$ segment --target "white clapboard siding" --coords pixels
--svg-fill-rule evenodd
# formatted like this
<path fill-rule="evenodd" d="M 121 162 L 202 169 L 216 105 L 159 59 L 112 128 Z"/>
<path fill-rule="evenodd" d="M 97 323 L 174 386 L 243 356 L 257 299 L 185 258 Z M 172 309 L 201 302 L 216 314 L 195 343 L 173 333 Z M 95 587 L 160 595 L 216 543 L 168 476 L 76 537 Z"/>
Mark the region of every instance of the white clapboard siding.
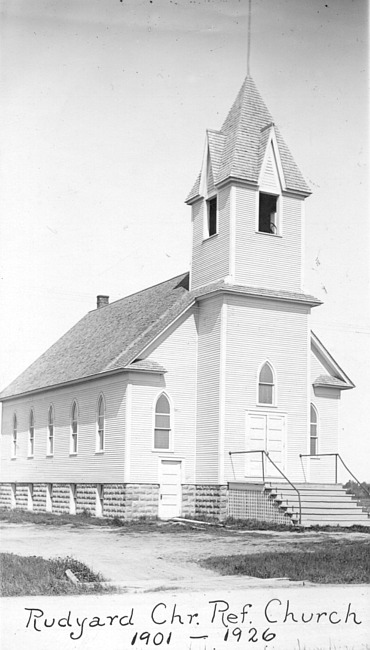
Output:
<path fill-rule="evenodd" d="M 183 481 L 194 484 L 195 476 L 196 395 L 197 339 L 197 310 L 193 309 L 184 316 L 181 323 L 177 323 L 164 337 L 152 346 L 145 358 L 159 362 L 168 371 L 162 376 L 147 377 L 146 381 L 142 376 L 136 378 L 132 388 L 130 462 L 130 482 L 158 483 L 159 479 L 159 458 L 174 458 L 182 460 Z M 163 390 L 168 396 L 172 404 L 171 424 L 173 440 L 172 452 L 153 451 L 154 421 L 154 406 L 156 399 Z"/>
<path fill-rule="evenodd" d="M 334 388 L 318 388 L 314 389 L 312 384 L 318 376 L 328 374 L 328 368 L 317 357 L 315 351 L 311 350 L 311 401 L 316 408 L 318 416 L 318 453 L 338 453 L 339 417 L 340 391 Z M 334 474 L 334 458 L 323 458 L 310 461 L 310 480 L 313 482 L 332 482 Z"/>
<path fill-rule="evenodd" d="M 236 187 L 236 230 L 235 253 L 235 283 L 282 290 L 300 291 L 301 287 L 301 235 L 302 201 L 286 196 L 279 197 L 281 228 L 281 237 L 257 232 L 257 222 L 259 195 L 258 191 L 241 187 Z"/>
<path fill-rule="evenodd" d="M 241 451 L 246 449 L 246 412 L 281 414 L 286 416 L 285 466 L 290 479 L 303 480 L 299 455 L 306 452 L 308 431 L 307 408 L 309 397 L 307 382 L 308 370 L 307 343 L 308 333 L 307 308 L 301 305 L 293 305 L 247 298 L 230 296 L 228 300 L 227 323 L 225 436 L 225 475 L 228 480 L 239 480 L 243 478 L 245 458 L 234 456 L 232 464 L 228 451 Z M 257 385 L 259 368 L 267 359 L 272 365 L 276 374 L 276 404 L 272 407 L 257 405 Z"/>
<path fill-rule="evenodd" d="M 2 481 L 23 482 L 111 482 L 123 480 L 124 461 L 125 395 L 126 386 L 124 375 L 96 380 L 73 386 L 46 391 L 26 398 L 15 399 L 3 404 L 3 417 L 1 455 Z M 100 393 L 105 397 L 105 451 L 101 454 L 96 454 L 96 422 L 97 404 Z M 78 422 L 78 455 L 70 455 L 71 416 L 72 400 L 77 400 L 79 413 Z M 54 407 L 54 456 L 47 457 L 47 436 L 48 410 L 52 403 Z M 35 437 L 33 458 L 28 458 L 29 416 L 31 407 L 34 412 Z M 18 447 L 16 459 L 11 459 L 13 420 L 14 411 L 17 415 L 18 429 Z"/>
<path fill-rule="evenodd" d="M 218 234 L 204 240 L 204 223 L 206 207 L 205 201 L 201 200 L 193 206 L 193 238 L 191 288 L 199 287 L 218 279 L 225 277 L 229 274 L 229 249 L 230 227 L 230 189 L 223 189 L 218 194 Z"/>
<path fill-rule="evenodd" d="M 199 309 L 199 316 L 198 367 L 197 425 L 196 470 L 196 482 L 204 484 L 218 482 L 219 421 L 220 399 L 220 354 L 222 298 L 210 298 L 201 302 Z"/>

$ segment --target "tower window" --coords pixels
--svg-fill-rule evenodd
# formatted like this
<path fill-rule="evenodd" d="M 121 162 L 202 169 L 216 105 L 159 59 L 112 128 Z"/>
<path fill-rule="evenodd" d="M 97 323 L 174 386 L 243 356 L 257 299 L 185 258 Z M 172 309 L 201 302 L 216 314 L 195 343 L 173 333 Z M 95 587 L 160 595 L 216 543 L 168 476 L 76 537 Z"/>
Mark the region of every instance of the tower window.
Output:
<path fill-rule="evenodd" d="M 277 234 L 278 230 L 278 224 L 277 220 L 278 214 L 277 207 L 278 201 L 278 197 L 275 195 L 260 193 L 259 196 L 259 214 L 258 231 L 260 232 L 272 234 Z"/>
<path fill-rule="evenodd" d="M 213 235 L 217 234 L 217 196 L 207 200 L 207 228 L 206 237 L 210 237 Z"/>

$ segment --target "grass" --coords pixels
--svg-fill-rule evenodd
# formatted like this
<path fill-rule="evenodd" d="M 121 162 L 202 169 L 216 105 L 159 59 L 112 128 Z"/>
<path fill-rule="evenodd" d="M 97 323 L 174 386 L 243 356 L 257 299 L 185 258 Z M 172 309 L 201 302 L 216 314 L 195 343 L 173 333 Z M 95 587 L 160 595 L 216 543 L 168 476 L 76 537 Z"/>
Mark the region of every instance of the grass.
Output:
<path fill-rule="evenodd" d="M 326 542 L 309 550 L 289 550 L 289 552 L 258 553 L 245 555 L 238 555 L 211 557 L 201 561 L 202 566 L 212 569 L 223 575 L 246 575 L 265 579 L 286 577 L 295 581 L 308 581 L 318 583 L 337 584 L 366 583 L 370 582 L 370 543 L 367 539 L 353 541 L 343 540 Z"/>
<path fill-rule="evenodd" d="M 75 515 L 63 514 L 59 515 L 45 512 L 36 512 L 18 509 L 10 509 L 0 508 L 0 521 L 16 524 L 34 523 L 38 525 L 53 526 L 70 526 L 74 528 L 95 527 L 115 527 L 125 532 L 141 532 L 157 530 L 155 532 L 181 532 L 181 530 L 194 531 L 198 523 L 206 522 L 214 525 L 204 526 L 204 531 L 215 534 L 216 530 L 221 536 L 233 530 L 269 531 L 298 533 L 317 532 L 360 532 L 370 534 L 370 527 L 356 525 L 349 527 L 342 528 L 338 526 L 313 526 L 309 528 L 250 519 L 239 519 L 227 518 L 221 525 L 217 520 L 206 517 L 190 517 L 195 524 L 183 522 L 179 523 L 168 521 L 162 521 L 155 517 L 140 517 L 134 520 L 124 520 L 116 516 L 112 518 L 100 518 L 92 516 L 87 510 L 81 514 Z"/>
<path fill-rule="evenodd" d="M 105 579 L 100 574 L 92 572 L 86 565 L 71 557 L 47 559 L 36 556 L 29 556 L 25 557 L 9 553 L 1 553 L 0 557 L 1 577 L 1 596 L 51 595 L 80 594 L 107 591 L 99 583 Z M 90 583 L 86 585 L 74 585 L 65 575 L 66 569 L 70 569 L 81 582 Z"/>

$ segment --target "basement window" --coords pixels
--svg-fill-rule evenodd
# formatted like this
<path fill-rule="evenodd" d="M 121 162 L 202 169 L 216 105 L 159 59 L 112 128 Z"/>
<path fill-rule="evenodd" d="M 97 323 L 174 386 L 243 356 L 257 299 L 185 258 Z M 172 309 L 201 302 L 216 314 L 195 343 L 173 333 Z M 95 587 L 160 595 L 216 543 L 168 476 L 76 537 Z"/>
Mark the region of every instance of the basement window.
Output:
<path fill-rule="evenodd" d="M 278 196 L 260 192 L 259 197 L 258 231 L 263 233 L 274 234 L 278 234 Z"/>
<path fill-rule="evenodd" d="M 207 224 L 206 237 L 210 237 L 217 234 L 217 197 L 214 197 L 206 201 L 207 209 Z"/>

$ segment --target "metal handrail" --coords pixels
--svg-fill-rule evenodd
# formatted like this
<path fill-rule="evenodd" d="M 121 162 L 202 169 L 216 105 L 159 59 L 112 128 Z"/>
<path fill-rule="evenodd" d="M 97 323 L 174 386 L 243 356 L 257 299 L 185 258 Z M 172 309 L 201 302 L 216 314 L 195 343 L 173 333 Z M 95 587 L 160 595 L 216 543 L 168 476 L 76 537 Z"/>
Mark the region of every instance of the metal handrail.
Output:
<path fill-rule="evenodd" d="M 263 460 L 264 456 L 268 459 L 297 493 L 298 497 L 299 513 L 299 518 L 298 522 L 301 526 L 302 515 L 301 500 L 301 496 L 299 491 L 296 487 L 270 457 L 268 452 L 264 450 L 250 450 L 246 451 L 239 451 L 233 452 L 229 451 L 229 456 L 238 454 L 242 454 L 261 453 L 262 469 L 262 478 L 264 483 L 265 481 L 264 464 Z"/>
<path fill-rule="evenodd" d="M 329 456 L 335 456 L 335 483 L 337 483 L 337 477 L 338 473 L 337 462 L 339 458 L 344 467 L 352 477 L 355 481 L 368 495 L 370 498 L 370 491 L 365 488 L 356 477 L 348 467 L 343 460 L 339 453 L 323 453 L 321 454 L 300 454 L 300 457 L 306 457 Z"/>

